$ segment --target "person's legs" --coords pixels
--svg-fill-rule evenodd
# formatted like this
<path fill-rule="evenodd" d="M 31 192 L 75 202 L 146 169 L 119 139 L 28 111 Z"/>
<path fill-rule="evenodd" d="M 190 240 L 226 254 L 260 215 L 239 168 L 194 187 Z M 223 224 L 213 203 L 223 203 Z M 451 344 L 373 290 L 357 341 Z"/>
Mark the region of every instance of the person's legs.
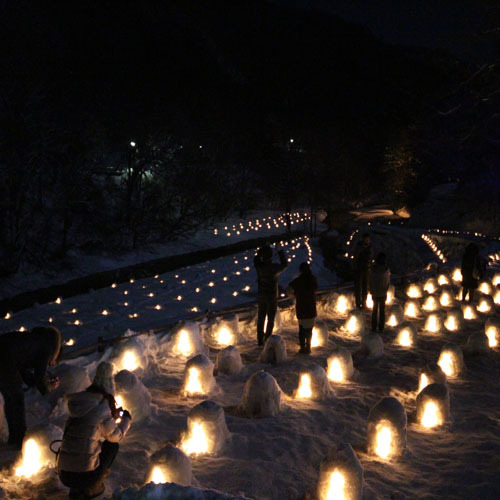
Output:
<path fill-rule="evenodd" d="M 356 308 L 361 309 L 363 304 L 362 300 L 361 281 L 361 277 L 359 273 L 357 272 L 355 276 L 354 284 L 355 292 L 355 296 Z"/>
<path fill-rule="evenodd" d="M 306 345 L 305 344 L 305 332 L 302 326 L 299 325 L 299 340 L 300 348 L 299 352 L 304 354 Z"/>
<path fill-rule="evenodd" d="M 267 301 L 259 297 L 258 302 L 258 307 L 257 330 L 257 336 L 258 344 L 262 346 L 264 339 L 264 328 L 265 320 L 267 313 Z"/>
<path fill-rule="evenodd" d="M 3 395 L 4 401 L 5 414 L 8 425 L 9 433 L 8 443 L 16 445 L 20 449 L 21 449 L 26 430 L 24 394 L 21 386 L 10 385 L 3 388 L 1 391 Z"/>
<path fill-rule="evenodd" d="M 267 327 L 265 333 L 265 339 L 269 338 L 272 334 L 274 327 L 274 323 L 277 307 L 277 298 L 271 298 L 267 300 Z"/>
<path fill-rule="evenodd" d="M 379 298 L 373 297 L 373 301 L 372 318 L 372 331 L 376 331 L 378 320 L 378 302 Z"/>
<path fill-rule="evenodd" d="M 382 332 L 384 330 L 385 326 L 385 304 L 387 296 L 388 295 L 386 295 L 379 299 L 379 302 L 378 324 L 379 331 Z"/>
<path fill-rule="evenodd" d="M 312 353 L 311 352 L 311 346 L 312 332 L 312 328 L 307 328 L 309 329 L 305 329 L 305 352 L 308 354 Z"/>
<path fill-rule="evenodd" d="M 364 271 L 361 278 L 361 308 L 365 308 L 366 307 L 366 303 L 368 291 L 368 272 Z"/>

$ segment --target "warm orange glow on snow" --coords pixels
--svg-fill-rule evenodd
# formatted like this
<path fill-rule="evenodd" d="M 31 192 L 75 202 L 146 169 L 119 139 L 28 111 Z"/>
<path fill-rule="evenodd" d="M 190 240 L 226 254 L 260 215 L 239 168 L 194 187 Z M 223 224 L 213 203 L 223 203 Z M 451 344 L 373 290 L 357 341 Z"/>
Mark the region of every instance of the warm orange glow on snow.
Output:
<path fill-rule="evenodd" d="M 347 500 L 345 494 L 345 479 L 343 474 L 340 471 L 336 470 L 331 473 L 325 500 Z"/>
<path fill-rule="evenodd" d="M 157 466 L 155 466 L 152 471 L 149 482 L 153 482 L 155 484 L 162 484 L 167 482 L 167 480 L 161 468 Z"/>
<path fill-rule="evenodd" d="M 230 345 L 233 341 L 233 336 L 231 332 L 228 328 L 224 327 L 223 327 L 218 330 L 217 335 L 217 339 L 218 343 L 225 346 Z"/>
<path fill-rule="evenodd" d="M 438 303 L 435 297 L 431 296 L 430 296 L 428 297 L 427 297 L 422 307 L 425 311 L 434 311 L 438 309 Z"/>
<path fill-rule="evenodd" d="M 204 392 L 201 383 L 199 370 L 195 367 L 190 367 L 188 373 L 188 375 L 184 390 L 186 394 L 192 395 L 199 394 L 204 394 Z"/>
<path fill-rule="evenodd" d="M 340 295 L 337 299 L 337 300 L 335 308 L 336 312 L 340 314 L 344 314 L 347 312 L 349 305 L 348 299 L 344 295 Z"/>
<path fill-rule="evenodd" d="M 34 439 L 28 439 L 23 446 L 22 463 L 17 467 L 15 472 L 16 476 L 26 477 L 30 477 L 37 473 L 42 467 L 41 456 L 41 451 L 37 443 Z"/>
<path fill-rule="evenodd" d="M 421 422 L 423 426 L 427 428 L 431 428 L 443 424 L 441 414 L 437 406 L 434 402 L 430 401 L 426 403 L 423 416 Z"/>
<path fill-rule="evenodd" d="M 381 425 L 377 432 L 376 439 L 376 447 L 375 451 L 378 456 L 385 459 L 388 458 L 391 452 L 392 432 L 390 428 L 386 425 Z"/>
<path fill-rule="evenodd" d="M 208 435 L 207 437 L 206 431 L 202 423 L 198 422 L 193 422 L 190 432 L 183 440 L 181 444 L 182 450 L 188 455 L 198 455 L 212 452 L 211 451 L 209 445 Z"/>
<path fill-rule="evenodd" d="M 297 397 L 300 398 L 311 398 L 312 396 L 311 382 L 310 375 L 308 374 L 302 374 L 300 378 L 300 381 L 299 386 L 297 392 Z"/>
<path fill-rule="evenodd" d="M 339 359 L 337 358 L 330 363 L 328 370 L 328 379 L 336 382 L 340 382 L 344 380 L 344 375 L 342 367 Z"/>

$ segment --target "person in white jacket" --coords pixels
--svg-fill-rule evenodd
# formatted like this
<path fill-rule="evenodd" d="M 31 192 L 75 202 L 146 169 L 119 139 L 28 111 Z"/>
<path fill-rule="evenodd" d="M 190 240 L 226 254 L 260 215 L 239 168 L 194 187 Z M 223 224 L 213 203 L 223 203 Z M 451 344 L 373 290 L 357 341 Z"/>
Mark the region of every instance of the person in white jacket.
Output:
<path fill-rule="evenodd" d="M 119 447 L 118 443 L 125 435 L 130 427 L 131 417 L 128 411 L 116 407 L 114 396 L 114 383 L 112 373 L 112 367 L 108 362 L 104 362 L 99 365 L 92 384 L 87 390 L 65 396 L 70 414 L 66 424 L 57 463 L 60 479 L 63 484 L 70 488 L 69 498 L 84 500 L 94 498 L 102 494 L 105 488 L 103 482 L 118 452 Z"/>

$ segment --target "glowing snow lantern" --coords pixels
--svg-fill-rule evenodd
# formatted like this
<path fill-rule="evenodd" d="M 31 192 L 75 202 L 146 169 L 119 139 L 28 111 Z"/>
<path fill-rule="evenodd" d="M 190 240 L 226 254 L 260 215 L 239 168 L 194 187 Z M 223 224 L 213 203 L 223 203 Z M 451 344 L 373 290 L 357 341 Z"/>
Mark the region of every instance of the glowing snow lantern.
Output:
<path fill-rule="evenodd" d="M 328 336 L 329 334 L 327 325 L 321 321 L 318 321 L 314 327 L 313 326 L 311 341 L 311 347 L 321 347 L 326 345 L 328 341 Z"/>
<path fill-rule="evenodd" d="M 478 288 L 480 292 L 486 295 L 490 295 L 492 293 L 493 289 L 491 285 L 488 281 L 484 281 L 480 283 Z"/>
<path fill-rule="evenodd" d="M 35 439 L 31 438 L 24 443 L 23 447 L 22 460 L 21 464 L 17 467 L 15 472 L 16 476 L 27 477 L 29 478 L 39 472 L 43 465 L 42 460 L 42 454 L 39 446 Z"/>
<path fill-rule="evenodd" d="M 409 298 L 421 298 L 422 296 L 422 289 L 420 285 L 418 284 L 412 284 L 408 287 L 407 292 L 407 294 Z"/>
<path fill-rule="evenodd" d="M 446 384 L 438 383 L 433 383 L 428 385 L 418 394 L 417 399 L 416 419 L 426 428 L 432 428 L 443 425 L 449 419 L 450 409 L 449 392 Z"/>
<path fill-rule="evenodd" d="M 440 296 L 440 304 L 444 307 L 451 307 L 454 303 L 454 298 L 452 293 L 448 290 L 443 290 Z"/>
<path fill-rule="evenodd" d="M 438 364 L 428 364 L 420 371 L 419 378 L 419 384 L 417 392 L 419 393 L 426 387 L 430 384 L 438 383 L 446 385 L 446 375 Z"/>
<path fill-rule="evenodd" d="M 132 372 L 136 370 L 136 369 L 140 367 L 137 357 L 134 351 L 130 350 L 128 350 L 124 352 L 121 362 L 122 368 L 120 369 L 124 369 Z"/>
<path fill-rule="evenodd" d="M 430 278 L 425 282 L 424 287 L 424 292 L 425 290 L 428 294 L 432 294 L 436 292 L 437 288 L 437 282 L 434 278 Z"/>
<path fill-rule="evenodd" d="M 73 346 L 75 344 L 75 340 L 72 338 L 68 339 L 65 343 L 65 345 L 69 346 Z"/>
<path fill-rule="evenodd" d="M 447 377 L 454 378 L 458 377 L 465 367 L 464 362 L 462 350 L 457 346 L 449 345 L 442 348 L 439 358 L 438 364 L 446 375 Z"/>
<path fill-rule="evenodd" d="M 439 306 L 438 302 L 434 296 L 428 296 L 425 300 L 423 306 L 422 304 L 422 308 L 423 310 L 432 312 L 437 310 Z"/>
<path fill-rule="evenodd" d="M 352 335 L 357 334 L 362 334 L 364 330 L 365 326 L 365 319 L 363 311 L 357 309 L 353 309 L 355 310 L 350 311 L 345 322 L 344 321 L 343 330 Z"/>
<path fill-rule="evenodd" d="M 409 323 L 404 323 L 400 328 L 397 335 L 396 339 L 396 343 L 402 347 L 411 347 L 416 344 L 417 338 L 417 329 L 413 324 Z"/>
<path fill-rule="evenodd" d="M 387 293 L 386 301 L 386 305 L 390 305 L 393 303 L 395 295 L 395 290 L 394 285 L 390 285 L 388 290 Z"/>
<path fill-rule="evenodd" d="M 462 276 L 461 270 L 459 268 L 455 268 L 452 273 L 452 280 L 456 283 L 462 282 L 463 277 Z"/>
<path fill-rule="evenodd" d="M 357 457 L 349 443 L 338 443 L 333 446 L 321 463 L 316 498 L 319 500 L 361 500 L 363 491 L 363 469 Z"/>
<path fill-rule="evenodd" d="M 490 313 L 492 310 L 493 306 L 493 302 L 491 297 L 489 296 L 484 296 L 480 298 L 477 308 L 478 311 L 482 313 Z"/>
<path fill-rule="evenodd" d="M 499 346 L 500 338 L 500 321 L 498 320 L 488 319 L 485 325 L 485 333 L 488 339 L 488 344 L 490 348 L 495 348 Z"/>
<path fill-rule="evenodd" d="M 229 435 L 225 420 L 224 410 L 212 401 L 204 401 L 191 409 L 187 421 L 187 430 L 181 440 L 180 448 L 188 455 L 200 455 L 217 453 L 224 445 Z"/>
<path fill-rule="evenodd" d="M 465 321 L 466 320 L 473 320 L 478 318 L 475 306 L 471 304 L 468 304 L 462 307 Z"/>
<path fill-rule="evenodd" d="M 349 308 L 349 302 L 348 298 L 344 295 L 339 295 L 336 302 L 335 307 L 335 311 L 339 314 L 343 315 L 346 314 Z"/>
<path fill-rule="evenodd" d="M 300 378 L 299 386 L 297 390 L 297 397 L 300 398 L 311 398 L 312 394 L 311 386 L 311 382 L 310 375 L 308 374 L 302 374 Z"/>
<path fill-rule="evenodd" d="M 366 307 L 369 309 L 373 309 L 374 304 L 373 300 L 372 295 L 371 293 L 368 293 L 366 301 Z"/>
<path fill-rule="evenodd" d="M 443 321 L 442 316 L 438 313 L 433 313 L 429 314 L 425 322 L 425 326 L 424 327 L 425 331 L 429 332 L 430 333 L 438 333 L 442 331 L 443 325 Z"/>
<path fill-rule="evenodd" d="M 301 399 L 309 399 L 320 400 L 329 397 L 332 392 L 325 370 L 319 364 L 311 364 L 305 371 L 301 373 L 298 386 L 294 397 Z"/>
<path fill-rule="evenodd" d="M 403 452 L 406 446 L 406 433 L 407 419 L 405 409 L 398 400 L 392 397 L 384 398 L 371 409 L 368 419 L 367 432 L 367 446 L 369 453 L 374 454 L 384 459 L 400 456 Z"/>
<path fill-rule="evenodd" d="M 147 482 L 152 482 L 155 484 L 162 484 L 170 482 L 189 487 L 192 483 L 192 468 L 190 460 L 182 450 L 168 443 L 165 447 L 156 452 L 151 456 L 150 465 Z"/>
<path fill-rule="evenodd" d="M 354 370 L 352 356 L 349 350 L 342 347 L 337 347 L 327 359 L 327 376 L 330 381 L 341 382 L 348 380 L 353 376 Z"/>
<path fill-rule="evenodd" d="M 218 330 L 217 335 L 217 340 L 220 345 L 222 345 L 226 346 L 230 344 L 231 344 L 233 337 L 231 331 L 226 327 L 222 327 Z"/>
<path fill-rule="evenodd" d="M 173 355 L 190 356 L 198 352 L 204 352 L 205 350 L 204 344 L 201 338 L 199 325 L 195 322 L 183 322 L 173 333 L 170 341 L 167 345 L 168 350 L 171 350 Z"/>
<path fill-rule="evenodd" d="M 492 279 L 492 283 L 495 287 L 499 285 L 500 285 L 500 273 L 496 273 L 493 277 Z"/>
<path fill-rule="evenodd" d="M 416 318 L 418 317 L 420 313 L 420 309 L 418 301 L 411 299 L 413 300 L 408 300 L 405 304 L 404 313 L 406 317 L 411 318 Z"/>
<path fill-rule="evenodd" d="M 500 305 L 500 290 L 497 290 L 494 295 L 494 302 L 496 305 Z"/>
<path fill-rule="evenodd" d="M 448 278 L 445 274 L 440 274 L 438 277 L 438 283 L 440 286 L 449 285 L 450 283 L 449 279 Z"/>
<path fill-rule="evenodd" d="M 216 382 L 213 373 L 214 369 L 214 365 L 210 359 L 203 354 L 199 354 L 187 361 L 184 373 L 183 392 L 184 396 L 202 395 L 212 392 L 216 387 Z"/>
<path fill-rule="evenodd" d="M 104 310 L 103 309 L 101 313 L 104 317 L 105 316 L 109 315 L 109 311 L 105 309 Z"/>
<path fill-rule="evenodd" d="M 456 318 L 453 316 L 447 315 L 447 317 L 444 323 L 445 328 L 449 331 L 457 331 L 458 329 L 458 324 Z"/>

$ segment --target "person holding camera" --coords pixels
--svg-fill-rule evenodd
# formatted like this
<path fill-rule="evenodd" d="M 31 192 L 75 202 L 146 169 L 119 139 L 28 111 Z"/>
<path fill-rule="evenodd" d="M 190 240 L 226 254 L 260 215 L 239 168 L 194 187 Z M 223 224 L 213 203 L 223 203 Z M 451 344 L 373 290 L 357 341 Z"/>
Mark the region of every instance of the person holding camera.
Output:
<path fill-rule="evenodd" d="M 267 244 L 260 248 L 254 259 L 254 266 L 256 270 L 258 279 L 258 310 L 257 329 L 258 345 L 262 345 L 272 334 L 278 301 L 278 277 L 288 266 L 286 258 L 282 247 L 278 244 L 276 247 L 280 262 L 279 263 L 273 263 L 273 250 L 271 246 Z M 264 326 L 267 317 L 267 327 Z"/>
<path fill-rule="evenodd" d="M 122 440 L 130 428 L 131 416 L 128 411 L 117 407 L 114 395 L 114 382 L 111 363 L 102 362 L 97 368 L 92 384 L 84 391 L 66 396 L 69 414 L 57 460 L 57 466 L 61 482 L 70 488 L 69 498 L 84 500 L 94 498 L 102 494 L 105 489 L 103 482 L 110 472 L 109 470 L 119 450 L 118 442 Z"/>
<path fill-rule="evenodd" d="M 8 444 L 17 450 L 21 449 L 26 430 L 25 403 L 24 398 L 23 383 L 30 387 L 36 387 L 41 394 L 45 395 L 59 385 L 59 378 L 49 376 L 48 367 L 57 365 L 61 354 L 61 334 L 56 327 L 36 327 L 28 332 L 9 332 L 0 336 L 0 391 L 3 395 L 5 412 L 9 433 Z"/>

